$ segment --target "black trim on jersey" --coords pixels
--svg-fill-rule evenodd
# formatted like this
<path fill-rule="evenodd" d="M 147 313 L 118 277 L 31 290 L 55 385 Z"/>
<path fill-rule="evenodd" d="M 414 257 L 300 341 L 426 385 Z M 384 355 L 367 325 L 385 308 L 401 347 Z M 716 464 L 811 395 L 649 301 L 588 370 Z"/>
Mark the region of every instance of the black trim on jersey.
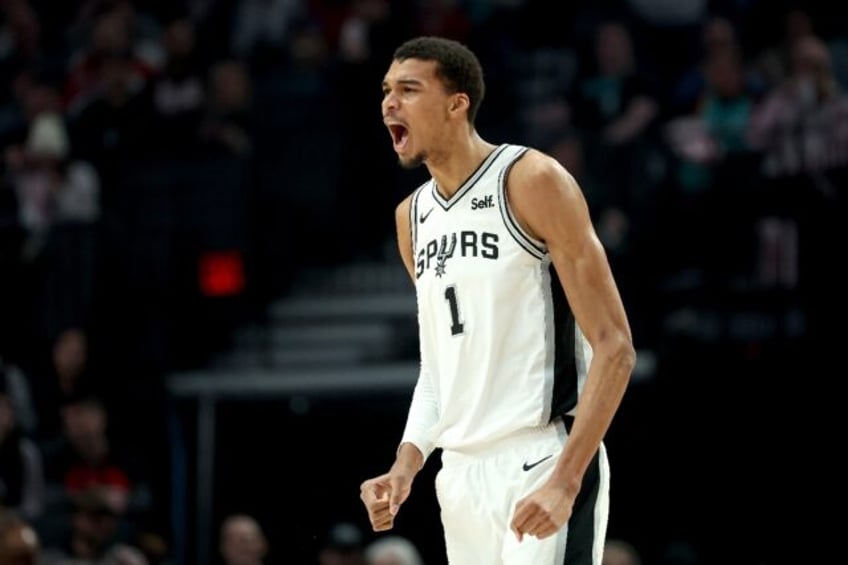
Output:
<path fill-rule="evenodd" d="M 568 534 L 563 565 L 597 565 L 593 560 L 593 552 L 596 538 L 598 534 L 595 530 L 595 510 L 599 502 L 599 491 L 601 482 L 600 473 L 600 448 L 594 456 L 584 475 L 580 490 L 575 500 L 571 516 L 568 522 Z"/>
<path fill-rule="evenodd" d="M 435 180 L 433 181 L 432 194 L 434 199 L 444 210 L 448 210 L 452 206 L 466 194 L 495 162 L 497 158 L 509 145 L 503 144 L 493 150 L 471 175 L 449 199 L 445 199 L 439 192 Z"/>
<path fill-rule="evenodd" d="M 576 323 L 559 279 L 552 263 L 548 268 L 550 273 L 554 324 L 554 378 L 551 402 L 551 420 L 566 415 L 576 406 L 578 398 L 578 376 L 576 350 Z"/>
<path fill-rule="evenodd" d="M 506 178 L 513 165 L 527 152 L 528 148 L 525 147 L 512 158 L 514 159 L 502 169 L 498 181 L 498 192 L 501 215 L 507 230 L 516 242 L 530 254 L 539 259 L 544 259 L 547 250 L 538 242 L 529 236 L 521 227 L 518 223 L 509 207 L 506 188 Z"/>

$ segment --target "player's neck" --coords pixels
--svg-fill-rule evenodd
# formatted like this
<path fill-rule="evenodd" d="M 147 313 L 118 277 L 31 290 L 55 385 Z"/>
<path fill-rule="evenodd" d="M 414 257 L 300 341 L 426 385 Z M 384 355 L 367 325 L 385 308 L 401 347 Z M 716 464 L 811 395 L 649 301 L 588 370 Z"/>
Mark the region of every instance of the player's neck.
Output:
<path fill-rule="evenodd" d="M 484 140 L 475 131 L 468 136 L 464 136 L 441 153 L 441 159 L 428 160 L 427 166 L 437 185 L 439 192 L 446 198 L 450 198 L 458 190 L 495 148 L 496 146 Z"/>

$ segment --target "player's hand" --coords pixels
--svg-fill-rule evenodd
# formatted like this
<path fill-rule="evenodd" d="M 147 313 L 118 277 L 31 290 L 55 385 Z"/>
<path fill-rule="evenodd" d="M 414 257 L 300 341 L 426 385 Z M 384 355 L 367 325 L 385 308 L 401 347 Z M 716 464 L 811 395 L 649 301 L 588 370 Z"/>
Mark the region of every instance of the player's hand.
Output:
<path fill-rule="evenodd" d="M 568 493 L 568 489 L 560 485 L 545 484 L 519 501 L 516 505 L 513 519 L 510 526 L 520 543 L 525 535 L 530 535 L 539 539 L 543 539 L 555 534 L 567 523 L 572 513 L 575 496 Z"/>
<path fill-rule="evenodd" d="M 409 496 L 415 473 L 407 471 L 396 465 L 387 473 L 364 481 L 360 488 L 360 497 L 366 508 L 374 532 L 386 531 L 393 527 L 394 519 L 402 505 Z"/>
<path fill-rule="evenodd" d="M 372 528 L 376 532 L 392 529 L 394 517 L 389 511 L 390 497 L 391 490 L 390 474 L 386 474 L 366 480 L 361 484 L 360 491 L 360 498 L 365 506 Z"/>

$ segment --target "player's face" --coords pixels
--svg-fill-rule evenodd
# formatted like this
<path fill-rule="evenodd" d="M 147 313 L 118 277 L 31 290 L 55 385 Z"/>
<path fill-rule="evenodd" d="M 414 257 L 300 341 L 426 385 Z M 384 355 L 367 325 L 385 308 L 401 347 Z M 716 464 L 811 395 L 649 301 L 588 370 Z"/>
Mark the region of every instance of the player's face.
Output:
<path fill-rule="evenodd" d="M 402 61 L 394 61 L 385 76 L 383 84 L 382 116 L 391 136 L 394 149 L 403 167 L 412 168 L 425 162 L 441 128 L 448 118 L 448 109 L 450 98 L 442 83 L 435 74 L 436 62 L 414 59 L 409 59 Z"/>

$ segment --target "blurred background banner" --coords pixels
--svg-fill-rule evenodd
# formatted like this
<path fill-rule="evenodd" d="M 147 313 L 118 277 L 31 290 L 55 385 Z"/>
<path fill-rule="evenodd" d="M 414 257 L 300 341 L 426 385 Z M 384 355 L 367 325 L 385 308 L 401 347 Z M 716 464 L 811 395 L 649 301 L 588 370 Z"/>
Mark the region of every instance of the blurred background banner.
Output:
<path fill-rule="evenodd" d="M 845 279 L 841 266 L 848 166 L 848 26 L 833 3 L 754 0 L 453 1 L 334 0 L 5 0 L 0 3 L 0 375 L 0 551 L 38 551 L 45 564 L 107 556 L 150 565 L 265 563 L 378 565 L 376 542 L 359 499 L 359 482 L 388 468 L 404 424 L 418 363 L 414 289 L 397 255 L 393 208 L 427 173 L 400 169 L 380 117 L 381 81 L 396 45 L 415 34 L 436 34 L 464 41 L 480 56 L 488 88 L 477 125 L 486 140 L 529 144 L 552 154 L 578 178 L 622 292 L 639 353 L 639 366 L 607 440 L 613 475 L 609 535 L 639 553 L 644 564 L 776 564 L 790 561 L 788 540 L 821 547 L 799 530 L 820 494 L 806 494 L 809 454 L 786 438 L 803 424 L 834 430 L 836 396 L 825 392 L 844 341 Z M 433 457 L 392 532 L 411 542 L 428 565 L 445 562 L 433 484 Z M 37 535 L 41 548 L 27 550 L 28 531 Z"/>

